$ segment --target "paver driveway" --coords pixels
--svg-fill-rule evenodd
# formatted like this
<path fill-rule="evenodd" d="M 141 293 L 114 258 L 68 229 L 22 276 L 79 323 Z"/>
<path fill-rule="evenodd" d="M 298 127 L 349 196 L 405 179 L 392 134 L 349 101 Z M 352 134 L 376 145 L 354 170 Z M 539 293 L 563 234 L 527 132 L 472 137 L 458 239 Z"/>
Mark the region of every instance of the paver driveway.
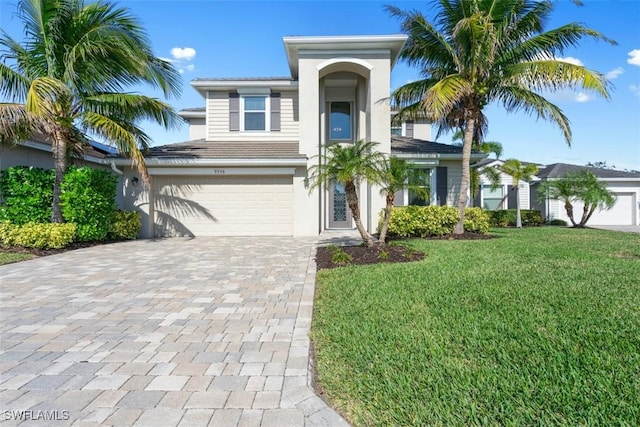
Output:
<path fill-rule="evenodd" d="M 17 417 L 39 418 L 33 425 L 44 425 L 41 420 L 54 417 L 53 425 L 195 425 L 290 426 L 347 424 L 312 392 L 308 385 L 309 339 L 315 272 L 313 259 L 314 240 L 285 238 L 201 238 L 127 242 L 85 249 L 1 267 L 0 417 L 5 424 L 15 423 Z"/>

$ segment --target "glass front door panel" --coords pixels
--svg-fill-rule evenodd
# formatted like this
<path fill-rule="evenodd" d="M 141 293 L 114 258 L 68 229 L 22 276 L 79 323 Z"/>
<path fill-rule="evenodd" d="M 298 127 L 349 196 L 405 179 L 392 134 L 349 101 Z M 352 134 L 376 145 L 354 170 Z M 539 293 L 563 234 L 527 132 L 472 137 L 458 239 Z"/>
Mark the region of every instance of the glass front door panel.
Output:
<path fill-rule="evenodd" d="M 351 228 L 351 216 L 347 204 L 345 188 L 344 184 L 338 183 L 334 183 L 331 187 L 329 193 L 329 228 Z"/>

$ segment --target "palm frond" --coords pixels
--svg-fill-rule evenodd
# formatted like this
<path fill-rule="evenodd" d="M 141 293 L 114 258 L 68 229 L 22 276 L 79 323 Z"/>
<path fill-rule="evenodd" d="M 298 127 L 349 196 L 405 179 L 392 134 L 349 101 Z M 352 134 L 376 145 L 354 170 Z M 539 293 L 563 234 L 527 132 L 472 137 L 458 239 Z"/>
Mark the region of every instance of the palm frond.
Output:
<path fill-rule="evenodd" d="M 571 145 L 572 134 L 568 117 L 563 113 L 561 109 L 542 96 L 538 94 L 520 86 L 508 86 L 504 85 L 494 95 L 497 100 L 502 103 L 508 112 L 516 112 L 521 110 L 528 114 L 535 113 L 537 117 L 546 120 L 550 120 L 558 126 L 562 132 L 568 145 Z"/>
<path fill-rule="evenodd" d="M 30 113 L 41 116 L 49 115 L 50 116 L 55 116 L 59 114 L 59 111 L 56 111 L 56 103 L 62 98 L 70 99 L 70 93 L 68 87 L 62 82 L 54 78 L 46 77 L 41 77 L 32 81 L 27 94 L 26 105 L 26 110 Z"/>

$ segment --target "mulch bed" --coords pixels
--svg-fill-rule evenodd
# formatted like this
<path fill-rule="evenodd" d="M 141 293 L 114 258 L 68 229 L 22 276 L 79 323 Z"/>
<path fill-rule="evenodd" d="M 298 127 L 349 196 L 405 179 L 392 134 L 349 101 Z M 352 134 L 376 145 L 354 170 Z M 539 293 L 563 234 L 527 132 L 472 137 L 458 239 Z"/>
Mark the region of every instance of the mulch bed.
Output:
<path fill-rule="evenodd" d="M 318 247 L 316 255 L 316 263 L 318 269 L 329 269 L 349 265 L 359 265 L 383 263 L 388 263 L 409 262 L 422 260 L 426 255 L 421 252 L 415 251 L 403 246 L 379 245 L 370 248 L 363 246 L 345 246 L 338 248 L 350 256 L 351 260 L 347 263 L 334 263 L 332 259 L 336 249 L 331 247 Z"/>
<path fill-rule="evenodd" d="M 91 242 L 75 242 L 64 248 L 58 249 L 47 249 L 27 248 L 16 246 L 10 246 L 0 245 L 0 252 L 31 254 L 38 257 L 52 255 L 62 253 L 73 250 L 91 247 L 101 245 L 117 242 L 115 241 L 93 241 Z"/>
<path fill-rule="evenodd" d="M 318 269 L 329 269 L 351 265 L 362 265 L 382 263 L 398 263 L 418 261 L 423 259 L 427 255 L 422 252 L 416 251 L 401 245 L 376 245 L 370 248 L 365 246 L 342 246 L 338 248 L 343 251 L 351 257 L 350 262 L 340 263 L 333 262 L 335 247 L 318 247 L 315 258 Z M 483 240 L 495 238 L 488 234 L 482 234 L 466 232 L 462 234 L 449 234 L 441 236 L 432 236 L 425 239 L 430 240 Z M 400 241 L 406 239 L 390 237 L 389 241 Z"/>

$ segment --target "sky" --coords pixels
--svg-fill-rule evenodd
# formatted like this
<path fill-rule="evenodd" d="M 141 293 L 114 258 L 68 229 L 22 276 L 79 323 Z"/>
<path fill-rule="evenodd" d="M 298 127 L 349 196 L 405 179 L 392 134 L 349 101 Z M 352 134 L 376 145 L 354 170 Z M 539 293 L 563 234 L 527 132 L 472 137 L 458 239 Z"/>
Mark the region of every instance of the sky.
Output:
<path fill-rule="evenodd" d="M 204 106 L 204 100 L 189 84 L 195 78 L 289 76 L 289 71 L 282 41 L 283 36 L 398 34 L 400 24 L 383 9 L 387 3 L 408 10 L 416 9 L 428 16 L 432 13 L 432 1 L 288 1 L 136 0 L 116 2 L 138 17 L 148 32 L 156 55 L 171 60 L 183 76 L 182 96 L 167 101 L 177 109 Z M 560 130 L 553 124 L 522 113 L 506 113 L 501 106 L 490 104 L 485 112 L 489 120 L 489 130 L 486 140 L 501 142 L 504 148 L 503 158 L 512 158 L 544 164 L 562 162 L 582 165 L 588 162 L 604 162 L 619 169 L 640 169 L 640 0 L 584 0 L 582 8 L 567 0 L 558 0 L 547 30 L 571 22 L 581 22 L 616 41 L 616 45 L 584 39 L 578 47 L 567 50 L 561 57 L 607 75 L 612 85 L 611 99 L 605 100 L 586 92 L 567 92 L 547 94 L 548 99 L 560 107 L 570 119 L 573 133 L 572 146 L 568 146 Z M 22 37 L 22 28 L 15 15 L 15 0 L 0 0 L 0 27 L 17 39 Z M 188 127 L 185 123 L 180 130 L 169 132 L 157 126 L 145 125 L 145 130 L 152 136 L 155 146 L 188 140 Z M 392 73 L 391 90 L 420 77 L 418 71 L 398 62 Z M 148 95 L 162 97 L 160 93 L 142 87 L 134 89 Z M 437 142 L 451 143 L 451 135 L 442 135 Z"/>

